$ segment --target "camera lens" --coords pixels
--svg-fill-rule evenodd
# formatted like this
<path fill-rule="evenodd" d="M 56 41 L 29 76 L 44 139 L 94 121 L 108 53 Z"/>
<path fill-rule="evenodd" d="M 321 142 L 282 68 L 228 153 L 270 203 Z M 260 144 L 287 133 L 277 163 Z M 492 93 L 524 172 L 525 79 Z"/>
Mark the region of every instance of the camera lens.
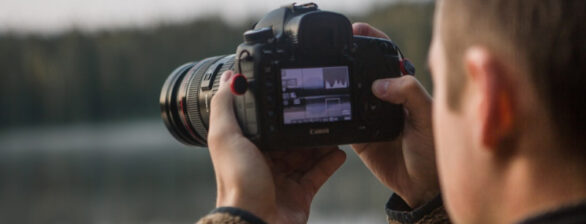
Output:
<path fill-rule="evenodd" d="M 209 124 L 209 109 L 212 96 L 217 92 L 220 79 L 219 75 L 228 70 L 233 70 L 234 64 L 234 55 L 226 55 L 207 58 L 200 61 L 187 63 L 174 70 L 169 76 L 163 85 L 160 97 L 161 116 L 166 126 L 175 138 L 185 144 L 199 146 L 207 146 L 207 135 Z"/>

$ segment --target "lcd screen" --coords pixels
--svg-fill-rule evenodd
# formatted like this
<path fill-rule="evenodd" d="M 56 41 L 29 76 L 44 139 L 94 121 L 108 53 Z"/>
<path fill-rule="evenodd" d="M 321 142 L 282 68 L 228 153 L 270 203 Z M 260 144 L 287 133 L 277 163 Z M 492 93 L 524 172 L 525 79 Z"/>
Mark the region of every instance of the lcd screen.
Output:
<path fill-rule="evenodd" d="M 352 115 L 351 111 L 349 71 L 347 66 L 338 66 L 334 67 L 302 68 L 297 68 L 281 69 L 282 99 L 284 124 L 298 124 L 320 122 L 327 122 L 350 121 Z"/>

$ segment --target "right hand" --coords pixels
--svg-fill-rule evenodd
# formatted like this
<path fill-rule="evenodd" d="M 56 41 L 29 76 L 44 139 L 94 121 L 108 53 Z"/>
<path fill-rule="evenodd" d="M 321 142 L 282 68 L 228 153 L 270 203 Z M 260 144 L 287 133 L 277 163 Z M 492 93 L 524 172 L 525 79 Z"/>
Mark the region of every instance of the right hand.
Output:
<path fill-rule="evenodd" d="M 381 79 L 374 82 L 372 88 L 374 95 L 384 101 L 395 104 L 402 104 L 405 110 L 406 117 L 402 135 L 393 141 L 351 145 L 354 150 L 365 164 L 380 181 L 404 199 L 411 208 L 416 208 L 429 201 L 439 194 L 439 187 L 435 157 L 434 141 L 432 129 L 431 115 L 432 99 L 418 81 L 412 76 L 408 75 L 396 78 Z M 354 35 L 369 36 L 390 39 L 387 35 L 379 30 L 364 23 L 354 23 L 353 27 Z"/>

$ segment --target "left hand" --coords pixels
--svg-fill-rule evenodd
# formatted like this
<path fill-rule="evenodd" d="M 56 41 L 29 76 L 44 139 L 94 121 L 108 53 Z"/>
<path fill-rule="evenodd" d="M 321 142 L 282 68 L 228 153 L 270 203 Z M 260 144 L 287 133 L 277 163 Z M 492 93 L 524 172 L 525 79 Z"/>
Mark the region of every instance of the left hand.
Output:
<path fill-rule="evenodd" d="M 346 157 L 345 153 L 336 147 L 274 151 L 262 153 L 254 144 L 244 137 L 235 117 L 233 106 L 233 96 L 229 89 L 228 81 L 232 78 L 232 71 L 228 71 L 222 74 L 219 89 L 211 101 L 210 127 L 208 137 L 209 148 L 216 176 L 217 186 L 217 196 L 216 207 L 224 206 L 237 207 L 250 212 L 269 223 L 307 223 L 311 202 L 314 196 L 327 179 L 342 165 Z"/>

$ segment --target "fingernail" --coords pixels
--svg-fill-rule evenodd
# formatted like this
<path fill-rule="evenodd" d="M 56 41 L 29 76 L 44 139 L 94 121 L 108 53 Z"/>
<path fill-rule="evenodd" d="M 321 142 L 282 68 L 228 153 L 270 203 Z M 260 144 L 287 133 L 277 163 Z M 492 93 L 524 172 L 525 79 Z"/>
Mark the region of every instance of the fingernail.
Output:
<path fill-rule="evenodd" d="M 389 81 L 387 80 L 376 80 L 373 84 L 373 93 L 378 96 L 380 96 L 384 95 L 389 85 Z"/>

